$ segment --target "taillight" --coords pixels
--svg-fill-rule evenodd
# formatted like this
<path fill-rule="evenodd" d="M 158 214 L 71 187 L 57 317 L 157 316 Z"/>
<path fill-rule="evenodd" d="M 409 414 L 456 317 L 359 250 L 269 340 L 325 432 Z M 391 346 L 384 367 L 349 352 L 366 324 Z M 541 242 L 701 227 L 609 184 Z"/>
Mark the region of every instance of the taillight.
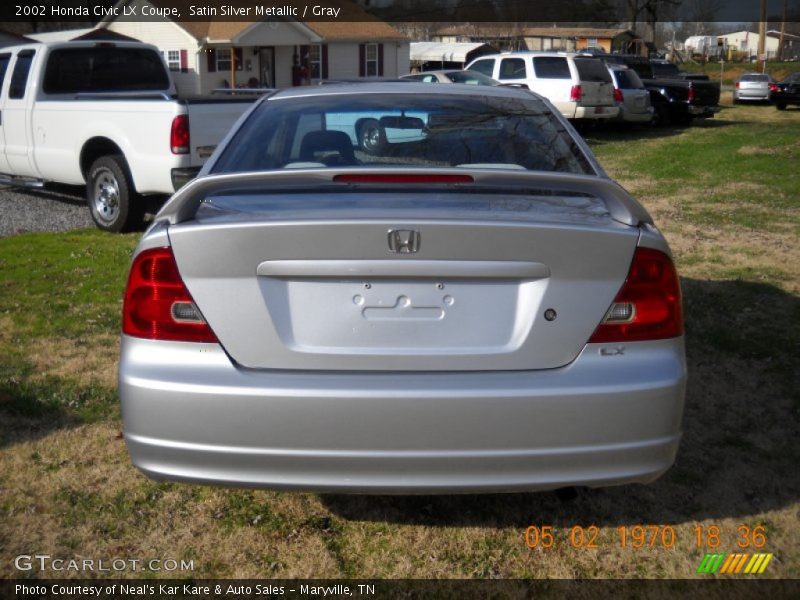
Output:
<path fill-rule="evenodd" d="M 615 88 L 613 93 L 614 101 L 617 103 L 623 103 L 624 101 L 624 97 L 622 92 L 620 88 Z"/>
<path fill-rule="evenodd" d="M 570 92 L 570 101 L 576 102 L 580 102 L 582 98 L 582 89 L 581 85 L 572 85 Z"/>
<path fill-rule="evenodd" d="M 688 93 L 687 98 L 689 102 L 693 102 L 696 98 L 696 92 L 691 83 L 688 89 Z"/>
<path fill-rule="evenodd" d="M 371 174 L 359 173 L 336 174 L 333 179 L 334 182 L 355 183 L 387 183 L 391 184 L 414 183 L 473 183 L 474 179 L 471 175 L 451 174 L 417 174 L 387 173 L 373 173 Z"/>
<path fill-rule="evenodd" d="M 768 86 L 770 92 L 777 92 L 780 90 L 779 86 L 775 83 L 769 83 Z"/>
<path fill-rule="evenodd" d="M 123 333 L 131 336 L 150 339 L 195 342 L 217 342 L 217 338 L 201 315 L 180 276 L 171 247 L 163 247 L 142 251 L 135 259 L 131 268 L 124 300 L 122 325 Z"/>
<path fill-rule="evenodd" d="M 172 122 L 170 136 L 170 146 L 172 154 L 188 154 L 190 151 L 190 145 L 189 122 L 188 115 L 177 115 Z"/>
<path fill-rule="evenodd" d="M 740 83 L 741 82 L 737 81 L 735 83 L 735 88 L 738 89 L 739 89 L 740 85 Z"/>
<path fill-rule="evenodd" d="M 637 248 L 635 252 L 626 280 L 603 319 L 588 342 L 599 343 L 653 340 L 677 337 L 684 333 L 680 286 L 677 274 L 671 259 L 661 251 L 648 248 Z"/>

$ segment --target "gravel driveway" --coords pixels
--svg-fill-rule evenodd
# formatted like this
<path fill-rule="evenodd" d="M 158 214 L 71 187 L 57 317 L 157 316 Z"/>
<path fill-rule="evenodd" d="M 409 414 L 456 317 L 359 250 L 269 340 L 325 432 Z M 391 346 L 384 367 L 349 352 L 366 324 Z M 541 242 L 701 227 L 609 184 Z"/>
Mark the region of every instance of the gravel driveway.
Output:
<path fill-rule="evenodd" d="M 31 231 L 63 231 L 80 228 L 94 227 L 85 199 L 83 187 L 54 186 L 36 190 L 22 190 L 0 185 L 0 237 Z"/>

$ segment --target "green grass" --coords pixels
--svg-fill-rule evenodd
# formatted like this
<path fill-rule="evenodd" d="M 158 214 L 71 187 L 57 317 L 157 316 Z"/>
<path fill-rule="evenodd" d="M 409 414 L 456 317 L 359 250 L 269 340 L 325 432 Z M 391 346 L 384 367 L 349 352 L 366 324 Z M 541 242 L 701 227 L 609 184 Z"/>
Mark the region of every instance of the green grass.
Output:
<path fill-rule="evenodd" d="M 101 332 L 114 333 L 119 329 L 122 294 L 132 251 L 139 235 L 112 236 L 95 229 L 61 234 L 26 234 L 0 240 L 0 315 L 7 315 L 13 320 L 17 334 L 26 338 L 56 336 L 76 339 Z"/>
<path fill-rule="evenodd" d="M 618 166 L 618 173 L 623 177 L 635 177 L 642 174 L 653 180 L 652 190 L 657 189 L 659 193 L 675 195 L 695 191 L 702 192 L 704 206 L 734 201 L 750 204 L 759 209 L 797 208 L 797 191 L 800 187 L 800 169 L 787 169 L 788 165 L 800 161 L 800 128 L 795 122 L 787 127 L 778 127 L 773 123 L 744 123 L 720 119 L 697 124 L 687 131 L 655 130 L 646 133 L 636 132 L 617 142 L 615 133 L 605 133 L 589 136 L 590 145 L 600 160 L 614 157 Z M 750 184 L 758 188 L 731 191 L 726 188 L 732 184 Z M 634 143 L 636 133 L 644 137 L 646 143 Z M 775 111 L 772 107 L 764 106 L 763 111 Z M 743 110 L 728 107 L 729 112 Z"/>
<path fill-rule="evenodd" d="M 40 366 L 30 359 L 34 348 L 38 355 L 53 353 L 67 340 L 77 349 L 91 345 L 95 353 L 114 356 L 117 352 L 115 342 L 120 328 L 121 300 L 131 254 L 138 235 L 112 236 L 95 229 L 61 234 L 29 234 L 0 239 L 0 379 L 0 406 L 8 413 L 29 417 L 64 416 L 83 422 L 93 422 L 117 414 L 116 392 L 112 385 L 85 385 L 68 376 L 41 373 Z M 106 362 L 106 369 L 113 369 L 113 359 Z"/>
<path fill-rule="evenodd" d="M 9 414 L 26 417 L 39 418 L 65 416 L 82 423 L 90 423 L 118 415 L 118 406 L 116 390 L 103 385 L 83 385 L 67 379 L 47 375 L 42 381 L 14 372 L 13 365 L 2 364 L 0 372 L 0 410 Z M 1 362 L 8 363 L 9 353 Z"/>

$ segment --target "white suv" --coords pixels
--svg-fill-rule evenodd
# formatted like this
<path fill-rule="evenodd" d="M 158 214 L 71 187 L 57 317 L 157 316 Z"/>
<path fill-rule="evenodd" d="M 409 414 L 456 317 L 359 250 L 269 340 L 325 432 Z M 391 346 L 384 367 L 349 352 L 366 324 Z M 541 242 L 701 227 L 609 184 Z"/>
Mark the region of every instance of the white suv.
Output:
<path fill-rule="evenodd" d="M 568 119 L 604 119 L 616 117 L 618 112 L 613 93 L 614 87 L 610 74 L 601 60 L 584 55 L 548 52 L 511 52 L 481 57 L 468 64 L 466 69 L 484 74 L 504 83 L 524 84 L 531 90 L 545 97 Z"/>

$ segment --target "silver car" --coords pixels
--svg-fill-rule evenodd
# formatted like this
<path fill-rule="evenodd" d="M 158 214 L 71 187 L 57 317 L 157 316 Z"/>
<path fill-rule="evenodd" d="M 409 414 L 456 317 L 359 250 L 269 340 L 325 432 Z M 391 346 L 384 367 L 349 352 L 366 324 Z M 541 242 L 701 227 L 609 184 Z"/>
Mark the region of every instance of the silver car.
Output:
<path fill-rule="evenodd" d="M 771 77 L 767 74 L 755 73 L 749 73 L 741 76 L 734 84 L 733 97 L 733 102 L 736 103 L 744 101 L 755 101 L 768 102 L 773 87 L 776 87 Z"/>
<path fill-rule="evenodd" d="M 370 83 L 289 89 L 262 98 L 225 139 L 199 175 L 167 202 L 135 250 L 125 296 L 119 382 L 125 440 L 134 465 L 154 478 L 222 485 L 365 493 L 436 493 L 549 489 L 572 485 L 603 486 L 654 480 L 673 464 L 680 438 L 686 372 L 680 287 L 667 244 L 643 207 L 607 176 L 579 136 L 547 101 L 525 90 L 402 83 Z M 364 121 L 412 133 L 367 152 L 357 144 Z"/>
<path fill-rule="evenodd" d="M 449 69 L 451 70 L 445 70 L 429 71 L 401 76 L 399 79 L 417 81 L 427 83 L 457 83 L 471 85 L 494 86 L 502 85 L 501 83 L 483 74 L 476 71 Z"/>
<path fill-rule="evenodd" d="M 608 64 L 607 67 L 614 83 L 614 97 L 620 109 L 616 120 L 632 123 L 648 123 L 652 121 L 654 116 L 654 109 L 651 103 L 650 94 L 635 71 L 623 65 Z"/>

